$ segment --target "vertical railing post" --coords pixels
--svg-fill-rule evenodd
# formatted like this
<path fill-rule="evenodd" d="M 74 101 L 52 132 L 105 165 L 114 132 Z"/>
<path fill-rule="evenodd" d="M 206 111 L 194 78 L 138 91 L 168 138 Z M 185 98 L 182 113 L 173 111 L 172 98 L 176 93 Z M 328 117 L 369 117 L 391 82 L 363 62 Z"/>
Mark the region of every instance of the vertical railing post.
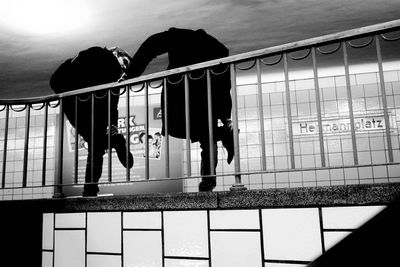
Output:
<path fill-rule="evenodd" d="M 293 138 L 293 128 L 292 123 L 291 104 L 290 91 L 289 80 L 289 75 L 287 53 L 284 53 L 283 56 L 285 82 L 286 99 L 287 111 L 288 129 L 289 139 L 290 159 L 291 164 L 291 168 L 294 169 L 295 167 L 294 147 Z"/>
<path fill-rule="evenodd" d="M 111 182 L 112 182 L 112 161 L 111 134 L 111 110 L 111 105 L 112 89 L 109 89 L 107 93 L 107 111 L 108 117 L 107 115 L 108 121 L 108 132 L 107 139 L 108 157 L 108 181 Z"/>
<path fill-rule="evenodd" d="M 233 130 L 234 148 L 235 154 L 234 158 L 235 176 L 235 182 L 230 188 L 231 191 L 235 191 L 246 190 L 246 187 L 241 183 L 240 154 L 239 142 L 238 111 L 237 91 L 236 80 L 236 74 L 235 63 L 231 63 L 229 67 L 230 67 L 231 90 L 232 100 L 232 108 Z"/>
<path fill-rule="evenodd" d="M 77 184 L 78 182 L 78 166 L 79 150 L 78 143 L 79 145 L 78 121 L 78 96 L 75 96 L 75 107 L 74 111 L 75 123 L 74 127 L 75 132 L 75 136 L 74 155 L 74 183 Z"/>
<path fill-rule="evenodd" d="M 163 86 L 164 100 L 163 98 L 164 106 L 162 112 L 163 112 L 164 122 L 164 129 L 165 139 L 164 144 L 165 142 L 164 148 L 165 146 L 165 177 L 168 178 L 170 177 L 169 160 L 169 141 L 168 122 L 168 108 L 167 101 L 168 97 L 167 82 L 167 78 L 163 78 Z"/>
<path fill-rule="evenodd" d="M 354 124 L 354 118 L 353 105 L 351 87 L 350 81 L 349 64 L 348 59 L 347 46 L 346 41 L 343 41 L 342 44 L 345 72 L 346 86 L 348 102 L 350 119 L 351 134 L 352 140 L 353 156 L 355 165 L 358 165 L 358 155 L 356 139 Z"/>
<path fill-rule="evenodd" d="M 392 143 L 390 131 L 390 122 L 388 113 L 388 109 L 386 96 L 386 92 L 382 62 L 383 62 L 382 58 L 380 41 L 379 39 L 379 35 L 375 35 L 376 47 L 378 63 L 379 71 L 380 88 L 381 90 L 383 108 L 384 112 L 385 128 L 386 137 L 388 152 L 389 162 L 392 163 L 393 161 L 393 156 Z"/>
<path fill-rule="evenodd" d="M 209 148 L 209 157 L 210 169 L 210 173 L 211 175 L 215 175 L 215 164 L 214 155 L 215 151 L 214 144 L 214 132 L 213 125 L 214 127 L 213 118 L 212 101 L 212 97 L 211 78 L 210 69 L 206 69 L 207 83 L 207 102 L 208 114 L 208 118 Z"/>
<path fill-rule="evenodd" d="M 324 145 L 324 140 L 323 133 L 322 120 L 321 105 L 320 100 L 321 102 L 320 93 L 318 72 L 315 47 L 310 48 L 312 53 L 313 69 L 314 79 L 315 95 L 316 107 L 317 111 L 318 129 L 319 138 L 320 150 L 321 162 L 321 166 L 324 167 L 326 166 L 325 152 Z"/>
<path fill-rule="evenodd" d="M 257 75 L 258 103 L 258 104 L 260 124 L 260 142 L 261 146 L 262 166 L 262 171 L 266 171 L 267 167 L 266 160 L 266 156 L 265 131 L 264 122 L 263 101 L 262 87 L 261 70 L 261 65 L 260 60 L 258 57 L 256 60 Z"/>
<path fill-rule="evenodd" d="M 127 147 L 126 156 L 126 166 L 129 166 L 129 162 L 128 162 L 130 150 L 130 86 L 126 86 L 126 126 L 126 149 Z M 130 181 L 130 169 L 128 168 L 126 168 L 126 181 Z"/>
<path fill-rule="evenodd" d="M 187 164 L 186 168 L 187 172 L 187 176 L 191 176 L 191 149 L 190 134 L 191 136 L 190 127 L 190 96 L 189 85 L 188 74 L 184 74 L 185 97 L 185 114 L 186 134 L 186 152 Z"/>
<path fill-rule="evenodd" d="M 145 156 L 146 154 L 145 161 L 145 179 L 148 180 L 149 178 L 149 153 L 149 107 L 148 85 L 146 81 L 144 84 L 144 88 L 145 112 Z"/>
<path fill-rule="evenodd" d="M 94 181 L 94 153 L 95 139 L 94 126 L 96 122 L 95 121 L 95 93 L 91 93 L 91 136 L 90 153 L 91 155 L 90 160 L 91 174 L 90 179 L 90 183 L 93 183 Z"/>
<path fill-rule="evenodd" d="M 9 105 L 6 105 L 5 125 L 4 140 L 3 153 L 3 157 L 2 176 L 2 188 L 5 188 L 6 168 L 7 158 L 8 135 L 9 123 L 9 109 L 10 109 Z"/>
<path fill-rule="evenodd" d="M 23 168 L 22 187 L 26 187 L 27 185 L 27 180 L 28 162 L 28 158 L 29 142 L 29 138 L 30 118 L 30 112 L 31 106 L 30 104 L 26 104 L 26 108 L 25 125 L 25 130 L 24 149 Z"/>
<path fill-rule="evenodd" d="M 47 142 L 48 124 L 48 109 L 49 103 L 46 102 L 45 104 L 44 111 L 44 120 L 43 139 L 43 152 L 42 171 L 42 186 L 45 186 L 46 184 L 46 171 L 47 165 L 46 167 L 47 161 L 46 162 L 47 156 Z"/>
<path fill-rule="evenodd" d="M 59 98 L 59 105 L 58 134 L 58 140 L 56 150 L 57 148 L 57 153 L 58 153 L 56 158 L 57 162 L 57 180 L 55 183 L 55 188 L 53 197 L 56 198 L 60 198 L 64 196 L 62 192 L 63 176 L 63 143 L 64 121 L 63 102 L 63 98 Z"/>

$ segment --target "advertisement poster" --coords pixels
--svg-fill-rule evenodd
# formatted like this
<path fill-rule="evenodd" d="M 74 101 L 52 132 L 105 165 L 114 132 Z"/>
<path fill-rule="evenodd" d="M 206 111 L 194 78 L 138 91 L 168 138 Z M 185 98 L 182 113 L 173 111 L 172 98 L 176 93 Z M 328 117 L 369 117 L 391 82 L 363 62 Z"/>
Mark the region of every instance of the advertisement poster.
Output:
<path fill-rule="evenodd" d="M 129 173 L 129 177 L 130 181 L 141 181 L 134 183 L 125 183 L 127 180 L 127 171 L 120 162 L 114 149 L 111 152 L 111 184 L 101 185 L 99 195 L 121 195 L 147 193 L 180 192 L 183 190 L 182 180 L 173 180 L 166 178 L 165 155 L 165 147 L 164 143 L 165 137 L 161 135 L 161 128 L 162 124 L 159 104 L 149 106 L 149 133 L 148 137 L 149 149 L 149 180 L 145 180 L 146 176 L 145 168 L 146 164 L 145 141 L 145 116 L 144 107 L 136 105 L 130 109 L 129 118 L 126 117 L 126 108 L 119 108 L 119 117 L 117 125 L 118 132 L 127 138 L 127 129 L 129 129 L 129 147 L 134 159 L 134 164 Z M 64 128 L 63 175 L 63 184 L 74 184 L 75 176 L 75 130 L 71 125 L 68 120 L 65 120 Z M 170 178 L 177 177 L 182 177 L 183 173 L 182 158 L 182 140 L 169 137 L 169 163 Z M 85 180 L 86 165 L 88 150 L 87 142 L 79 135 L 77 147 L 78 151 L 77 171 L 78 184 L 83 184 Z M 107 183 L 109 180 L 109 154 L 107 149 L 103 159 L 102 176 L 98 183 Z M 67 196 L 77 196 L 81 195 L 83 189 L 82 185 L 66 186 L 63 191 Z"/>

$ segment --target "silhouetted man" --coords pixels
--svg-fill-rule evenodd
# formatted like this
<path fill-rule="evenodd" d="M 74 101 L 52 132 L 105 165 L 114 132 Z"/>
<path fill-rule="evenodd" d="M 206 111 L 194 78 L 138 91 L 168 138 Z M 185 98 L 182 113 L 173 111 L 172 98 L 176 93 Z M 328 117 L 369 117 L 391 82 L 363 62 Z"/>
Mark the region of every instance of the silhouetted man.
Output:
<path fill-rule="evenodd" d="M 108 129 L 108 103 L 107 90 L 102 90 L 97 92 L 92 95 L 88 93 L 82 95 L 78 95 L 77 114 L 77 121 L 75 121 L 75 96 L 71 97 L 63 98 L 63 110 L 67 118 L 74 127 L 77 125 L 78 134 L 80 134 L 88 144 L 88 153 L 85 178 L 86 183 L 84 187 L 83 196 L 97 196 L 99 189 L 97 183 L 102 175 L 103 157 L 108 146 L 108 131 L 111 131 L 111 147 L 116 150 L 118 158 L 124 167 L 131 168 L 133 164 L 133 157 L 129 152 L 128 163 L 126 157 L 126 141 L 123 135 L 119 134 L 117 130 L 118 111 L 119 89 L 112 89 L 110 111 L 111 129 Z M 109 48 L 91 47 L 86 50 L 82 51 L 76 56 L 67 60 L 61 64 L 52 76 L 50 82 L 51 88 L 57 93 L 61 93 L 78 89 L 117 81 L 123 77 L 130 60 L 129 55 L 123 50 L 117 47 Z M 94 97 L 94 112 L 92 115 L 92 97 Z M 92 116 L 94 116 L 94 125 L 92 125 Z M 92 129 L 93 131 L 93 141 L 92 138 Z"/>
<path fill-rule="evenodd" d="M 169 30 L 152 35 L 142 44 L 134 56 L 127 71 L 128 78 L 133 78 L 141 75 L 149 63 L 156 57 L 168 52 L 169 62 L 168 69 L 172 69 L 228 56 L 230 52 L 224 45 L 201 29 L 196 31 L 185 29 L 170 28 Z M 232 161 L 234 155 L 233 144 L 232 124 L 230 119 L 232 103 L 230 93 L 230 73 L 227 65 L 212 67 L 211 78 L 214 145 L 214 171 L 217 165 L 217 141 L 221 140 L 228 153 L 228 164 Z M 190 94 L 190 137 L 192 142 L 200 141 L 201 153 L 201 176 L 211 175 L 209 145 L 209 134 L 207 100 L 207 78 L 204 74 L 205 70 L 190 72 L 189 86 Z M 181 74 L 168 77 L 167 92 L 167 103 L 164 102 L 164 87 L 161 96 L 162 111 L 167 104 L 168 109 L 168 134 L 178 138 L 186 138 L 185 103 L 184 83 Z M 203 177 L 199 187 L 199 191 L 212 191 L 216 185 L 216 177 Z M 162 114 L 162 134 L 165 135 L 165 114 Z M 223 127 L 218 127 L 218 118 L 223 123 Z"/>

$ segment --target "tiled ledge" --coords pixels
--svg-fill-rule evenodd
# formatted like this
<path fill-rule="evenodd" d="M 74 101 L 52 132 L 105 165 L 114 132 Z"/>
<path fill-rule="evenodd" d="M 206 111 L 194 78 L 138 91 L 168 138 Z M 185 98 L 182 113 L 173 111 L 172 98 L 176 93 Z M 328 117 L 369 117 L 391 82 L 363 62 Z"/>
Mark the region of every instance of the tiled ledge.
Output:
<path fill-rule="evenodd" d="M 304 207 L 327 206 L 388 204 L 398 197 L 400 197 L 400 183 L 392 183 L 394 184 L 360 185 L 336 186 L 256 190 L 249 190 L 238 192 L 192 193 L 154 194 L 150 194 L 123 196 L 110 196 L 94 198 L 77 198 L 55 199 L 27 200 L 0 201 L 0 210 L 13 209 L 21 208 L 26 209 L 34 208 L 46 212 L 103 211 L 146 210 L 188 210 L 211 209 L 241 209 L 281 207 Z"/>

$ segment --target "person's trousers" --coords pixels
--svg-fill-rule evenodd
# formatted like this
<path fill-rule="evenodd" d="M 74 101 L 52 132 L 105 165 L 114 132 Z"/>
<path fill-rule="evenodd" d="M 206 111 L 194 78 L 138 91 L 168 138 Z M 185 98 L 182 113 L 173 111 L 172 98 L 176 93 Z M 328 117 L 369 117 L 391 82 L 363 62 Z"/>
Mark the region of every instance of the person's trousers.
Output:
<path fill-rule="evenodd" d="M 214 166 L 211 166 L 210 153 L 210 149 L 208 140 L 206 141 L 200 141 L 201 155 L 201 166 L 200 173 L 202 177 L 202 181 L 208 181 L 213 182 L 217 179 L 215 175 L 210 177 L 204 177 L 212 174 L 212 170 L 214 170 L 214 174 L 216 173 L 216 169 L 218 162 L 218 152 L 217 141 L 214 141 L 213 148 L 214 146 L 214 154 L 213 152 L 214 160 Z"/>
<path fill-rule="evenodd" d="M 88 142 L 88 152 L 86 165 L 85 180 L 84 192 L 98 193 L 99 189 L 97 182 L 98 182 L 102 175 L 103 161 L 103 157 L 105 153 L 105 145 L 104 140 L 106 138 L 101 138 L 100 136 L 96 136 L 94 142 Z M 98 141 L 100 142 L 96 142 L 96 138 L 100 138 L 103 139 Z"/>

